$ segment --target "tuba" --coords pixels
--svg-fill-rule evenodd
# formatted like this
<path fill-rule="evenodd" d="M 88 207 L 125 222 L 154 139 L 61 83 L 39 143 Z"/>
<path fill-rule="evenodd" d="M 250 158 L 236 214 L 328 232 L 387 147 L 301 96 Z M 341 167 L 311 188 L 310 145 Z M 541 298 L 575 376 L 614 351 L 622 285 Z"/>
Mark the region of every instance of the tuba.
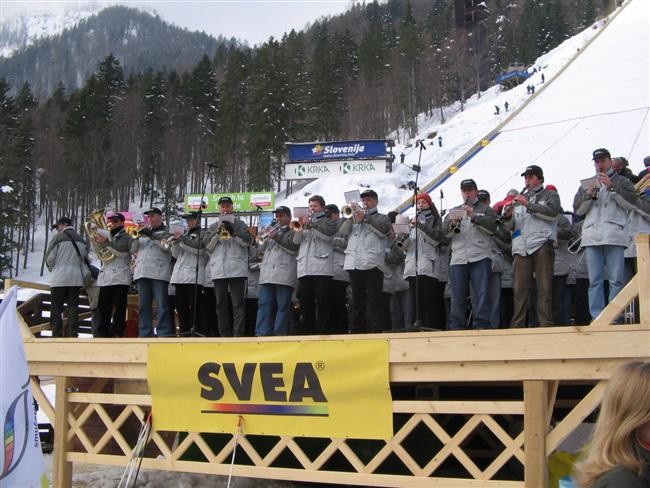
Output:
<path fill-rule="evenodd" d="M 108 230 L 103 210 L 98 209 L 92 212 L 84 223 L 83 226 L 85 231 L 89 238 L 91 246 L 101 262 L 106 263 L 113 261 L 116 257 L 114 253 L 104 244 L 100 244 L 96 242 L 97 233 L 97 229 L 103 229 Z"/>

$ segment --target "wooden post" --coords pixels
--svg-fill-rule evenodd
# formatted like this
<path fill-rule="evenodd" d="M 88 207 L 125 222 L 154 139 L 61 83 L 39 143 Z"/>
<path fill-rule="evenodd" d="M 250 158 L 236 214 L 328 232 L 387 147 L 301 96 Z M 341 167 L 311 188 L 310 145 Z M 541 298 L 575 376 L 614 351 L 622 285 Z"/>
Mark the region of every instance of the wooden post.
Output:
<path fill-rule="evenodd" d="M 636 235 L 637 263 L 637 275 L 639 279 L 639 311 L 641 324 L 650 324 L 650 300 L 648 297 L 648 291 L 650 288 L 650 234 Z"/>
<path fill-rule="evenodd" d="M 533 381 L 527 380 L 524 384 L 524 454 L 525 458 L 524 467 L 524 482 L 526 488 L 537 488 L 547 486 L 547 465 L 546 450 L 548 390 L 547 382 L 537 380 Z"/>
<path fill-rule="evenodd" d="M 56 388 L 54 438 L 53 482 L 53 486 L 58 487 L 63 487 L 72 486 L 72 463 L 67 460 L 67 456 L 69 443 L 67 438 L 68 436 L 68 414 L 69 410 L 68 395 L 68 389 L 72 384 L 71 378 L 65 377 L 56 377 L 55 382 Z"/>

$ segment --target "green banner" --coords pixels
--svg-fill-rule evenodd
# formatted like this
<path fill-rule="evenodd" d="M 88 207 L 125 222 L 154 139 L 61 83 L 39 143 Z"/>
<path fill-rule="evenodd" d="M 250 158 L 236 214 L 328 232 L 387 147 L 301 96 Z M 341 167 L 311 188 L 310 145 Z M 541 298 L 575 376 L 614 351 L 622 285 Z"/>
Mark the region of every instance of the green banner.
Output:
<path fill-rule="evenodd" d="M 207 194 L 203 196 L 203 211 L 207 213 L 219 213 L 218 201 L 221 197 L 226 196 L 230 197 L 233 201 L 234 212 L 269 211 L 274 210 L 275 200 L 275 196 L 273 192 L 243 192 L 239 193 L 227 193 Z M 185 211 L 198 211 L 201 206 L 201 194 L 190 194 L 185 197 L 184 207 Z"/>

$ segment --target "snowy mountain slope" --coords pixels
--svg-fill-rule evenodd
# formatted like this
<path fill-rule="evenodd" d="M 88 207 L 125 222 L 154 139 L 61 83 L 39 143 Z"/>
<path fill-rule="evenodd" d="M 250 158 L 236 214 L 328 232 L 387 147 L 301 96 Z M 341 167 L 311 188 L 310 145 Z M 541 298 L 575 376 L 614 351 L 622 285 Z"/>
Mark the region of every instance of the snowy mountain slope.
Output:
<path fill-rule="evenodd" d="M 435 130 L 443 136 L 443 147 L 439 149 L 436 140 L 422 152 L 420 186 L 435 177 L 509 116 L 504 110 L 504 102 L 509 102 L 511 112 L 519 107 L 527 97 L 526 84 L 532 83 L 536 85 L 537 97 L 507 124 L 496 138 L 440 187 L 444 194 L 443 209 L 460 203 L 459 182 L 466 178 L 474 178 L 480 187 L 491 191 L 493 202 L 503 197 L 509 188 L 521 189 L 523 185 L 522 171 L 528 164 L 539 164 L 545 171 L 546 181 L 558 187 L 564 207 L 570 209 L 579 180 L 591 176 L 594 171 L 590 162 L 592 149 L 607 146 L 613 154 L 627 157 L 635 173 L 642 168 L 641 159 L 650 152 L 647 121 L 648 105 L 648 13 L 645 0 L 631 0 L 611 16 L 612 22 L 590 46 L 584 47 L 606 24 L 600 22 L 570 39 L 537 60 L 534 66 L 542 68 L 525 83 L 511 90 L 501 91 L 496 86 L 469 100 L 464 111 L 442 125 L 433 119 L 421 132 L 420 139 Z M 405 153 L 407 166 L 395 165 L 393 173 L 371 176 L 324 178 L 313 182 L 281 203 L 291 207 L 305 205 L 306 194 L 322 194 L 327 201 L 342 203 L 344 191 L 368 184 L 380 194 L 380 209 L 385 212 L 394 208 L 411 195 L 411 191 L 398 188 L 416 177 L 409 167 L 418 163 L 419 152 L 410 147 L 399 146 L 394 149 L 398 162 L 400 151 Z M 550 84 L 550 80 L 578 53 L 577 59 Z M 431 194 L 436 205 L 440 206 L 440 192 L 437 188 Z M 500 114 L 495 116 L 495 105 L 500 106 Z M 546 79 L 546 84 L 541 83 L 542 73 Z"/>

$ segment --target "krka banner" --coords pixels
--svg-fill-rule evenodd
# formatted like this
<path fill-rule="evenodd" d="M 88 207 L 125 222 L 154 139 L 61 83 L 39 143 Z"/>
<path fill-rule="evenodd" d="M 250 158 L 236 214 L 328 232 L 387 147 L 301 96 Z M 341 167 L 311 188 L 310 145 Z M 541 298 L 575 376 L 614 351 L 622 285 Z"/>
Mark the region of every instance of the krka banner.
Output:
<path fill-rule="evenodd" d="M 202 207 L 204 212 L 211 213 L 219 212 L 218 201 L 221 197 L 226 196 L 230 197 L 233 201 L 233 208 L 234 212 L 270 211 L 274 209 L 274 202 L 275 194 L 272 192 L 240 192 L 238 193 L 225 193 L 209 194 L 203 195 L 203 201 L 200 194 L 194 194 L 186 195 L 184 205 L 185 212 L 197 211 Z"/>
<path fill-rule="evenodd" d="M 210 343 L 152 344 L 148 345 L 147 376 L 152 397 L 153 427 L 158 430 L 225 433 L 235 432 L 240 416 L 243 420 L 242 433 L 249 434 L 370 439 L 389 439 L 393 435 L 391 394 L 389 389 L 388 344 L 387 340 L 332 340 L 243 343 Z"/>
<path fill-rule="evenodd" d="M 295 162 L 333 160 L 352 159 L 386 159 L 387 153 L 387 142 L 384 140 L 359 140 L 355 141 L 327 142 L 295 143 L 287 143 L 288 155 L 288 159 L 289 163 Z"/>
<path fill-rule="evenodd" d="M 17 317 L 16 305 L 17 301 L 17 287 L 12 287 L 5 296 L 0 306 L 0 419 L 3 428 L 1 432 L 3 437 L 2 448 L 3 452 L 0 456 L 0 487 L 48 487 L 48 482 L 40 442 L 37 419 L 35 414 L 27 363 Z"/>

